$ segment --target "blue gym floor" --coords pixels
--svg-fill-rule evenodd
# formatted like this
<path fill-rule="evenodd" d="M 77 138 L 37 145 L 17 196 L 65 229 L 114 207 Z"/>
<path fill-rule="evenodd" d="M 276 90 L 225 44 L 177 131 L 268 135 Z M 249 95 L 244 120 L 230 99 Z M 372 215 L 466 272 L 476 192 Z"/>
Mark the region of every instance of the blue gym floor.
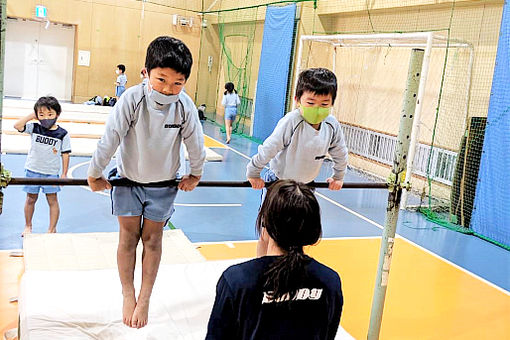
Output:
<path fill-rule="evenodd" d="M 192 242 L 214 242 L 248 240 L 256 239 L 254 226 L 260 200 L 260 191 L 246 188 L 198 188 L 189 193 L 178 192 L 176 211 L 171 220 L 176 227 L 182 229 Z M 419 213 L 402 211 L 399 219 L 398 234 L 407 239 L 419 247 L 504 290 L 510 291 L 510 252 L 476 237 L 462 234 L 440 227 L 428 221 Z M 335 238 L 380 236 L 385 217 L 388 190 L 372 189 L 344 189 L 338 192 L 333 192 L 326 189 L 318 189 L 318 194 L 323 216 L 323 238 Z M 117 220 L 111 214 L 110 199 L 108 193 L 93 193 L 83 187 L 64 187 L 59 194 L 61 213 L 57 228 L 58 232 L 106 232 L 117 231 Z M 203 180 L 245 180 L 245 167 L 249 158 L 257 151 L 257 144 L 235 135 L 228 148 L 217 148 L 213 150 L 223 156 L 223 162 L 209 162 L 205 164 Z M 25 196 L 21 186 L 10 186 L 4 190 L 3 212 L 0 218 L 0 249 L 18 249 L 22 247 L 21 233 L 24 227 L 23 209 Z M 33 233 L 46 232 L 48 221 L 48 210 L 45 197 L 40 194 L 33 220 Z M 25 155 L 2 155 L 2 163 L 17 177 L 24 177 Z M 89 157 L 71 157 L 70 167 L 74 178 L 85 178 Z M 215 125 L 204 123 L 205 133 L 216 140 L 223 141 L 224 136 Z M 346 182 L 369 181 L 350 170 L 345 177 Z M 318 180 L 324 180 L 329 171 L 327 162 Z"/>

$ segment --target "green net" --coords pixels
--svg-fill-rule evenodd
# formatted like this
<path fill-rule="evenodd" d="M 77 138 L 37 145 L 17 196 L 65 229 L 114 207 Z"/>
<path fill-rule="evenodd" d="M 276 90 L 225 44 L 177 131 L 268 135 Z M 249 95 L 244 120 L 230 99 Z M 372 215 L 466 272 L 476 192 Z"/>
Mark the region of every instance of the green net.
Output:
<path fill-rule="evenodd" d="M 262 45 L 265 12 L 268 5 L 281 6 L 291 3 L 314 3 L 314 0 L 280 1 L 253 1 L 219 0 L 205 3 L 202 11 L 203 19 L 201 40 L 199 76 L 197 90 L 197 104 L 206 104 L 206 117 L 220 126 L 224 132 L 224 109 L 221 105 L 225 82 L 233 82 L 241 100 L 236 119 L 233 123 L 233 133 L 251 138 L 252 123 L 257 82 L 258 68 Z M 287 98 L 288 108 L 292 100 L 292 94 L 289 89 Z M 288 79 L 291 84 L 292 71 Z"/>
<path fill-rule="evenodd" d="M 252 60 L 255 34 L 257 26 L 257 8 L 253 8 L 244 10 L 225 12 L 218 13 L 218 20 L 219 36 L 222 55 L 222 61 L 221 66 L 222 70 L 220 80 L 223 75 L 223 85 L 227 82 L 233 82 L 238 92 L 241 102 L 236 120 L 233 124 L 233 133 L 249 133 L 250 129 L 254 89 L 255 83 L 251 84 L 252 73 L 257 71 L 252 69 Z M 219 86 L 221 92 L 223 87 Z"/>

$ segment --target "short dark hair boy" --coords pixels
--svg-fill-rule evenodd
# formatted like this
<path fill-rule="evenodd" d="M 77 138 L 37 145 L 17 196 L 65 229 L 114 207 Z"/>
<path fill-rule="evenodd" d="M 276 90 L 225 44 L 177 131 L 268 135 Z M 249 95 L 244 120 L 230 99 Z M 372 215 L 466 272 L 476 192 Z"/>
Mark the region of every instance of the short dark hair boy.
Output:
<path fill-rule="evenodd" d="M 336 98 L 337 92 L 337 79 L 334 73 L 328 69 L 322 68 L 311 68 L 301 72 L 299 76 L 295 95 L 298 102 L 304 92 L 308 91 L 313 93 L 317 95 L 326 95 L 330 94 L 332 98 L 332 104 L 334 104 Z"/>
<path fill-rule="evenodd" d="M 54 97 L 50 96 L 46 96 L 44 97 L 40 97 L 36 102 L 34 105 L 34 112 L 36 115 L 39 109 L 44 107 L 50 110 L 53 109 L 56 113 L 58 117 L 61 113 L 61 106 L 57 99 Z"/>
<path fill-rule="evenodd" d="M 145 65 L 148 74 L 153 68 L 170 68 L 179 73 L 183 74 L 186 80 L 189 78 L 193 61 L 191 52 L 185 44 L 181 40 L 167 36 L 160 36 L 151 42 L 147 50 Z"/>

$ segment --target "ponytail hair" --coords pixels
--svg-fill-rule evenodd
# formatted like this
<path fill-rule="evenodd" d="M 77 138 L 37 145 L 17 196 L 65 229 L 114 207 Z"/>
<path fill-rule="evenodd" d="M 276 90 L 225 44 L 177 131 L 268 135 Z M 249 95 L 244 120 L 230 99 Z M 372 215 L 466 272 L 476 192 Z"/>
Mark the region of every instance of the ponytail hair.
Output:
<path fill-rule="evenodd" d="M 237 93 L 237 92 L 234 87 L 234 84 L 231 82 L 227 82 L 225 85 L 225 90 L 224 95 L 226 95 L 230 93 Z"/>
<path fill-rule="evenodd" d="M 303 251 L 303 246 L 314 244 L 320 239 L 322 230 L 319 205 L 313 192 L 307 185 L 290 180 L 279 180 L 270 186 L 257 218 L 257 229 L 260 235 L 261 228 L 265 228 L 266 232 L 285 253 L 273 262 L 264 274 L 265 281 L 263 290 L 268 293 L 268 298 L 275 301 L 291 301 L 303 286 L 306 275 L 305 265 L 311 260 Z"/>

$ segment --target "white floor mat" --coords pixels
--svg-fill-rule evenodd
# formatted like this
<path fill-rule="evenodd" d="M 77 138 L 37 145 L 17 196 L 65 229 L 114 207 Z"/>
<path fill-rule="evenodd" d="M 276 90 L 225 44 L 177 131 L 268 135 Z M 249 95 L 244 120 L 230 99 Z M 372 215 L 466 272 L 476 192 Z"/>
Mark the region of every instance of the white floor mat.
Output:
<path fill-rule="evenodd" d="M 164 231 L 163 244 L 163 258 L 154 287 L 149 312 L 149 324 L 141 329 L 132 329 L 122 323 L 122 302 L 121 287 L 115 262 L 118 233 L 48 234 L 28 234 L 24 240 L 25 270 L 20 286 L 19 301 L 21 340 L 74 339 L 111 339 L 116 340 L 160 339 L 185 340 L 204 339 L 211 309 L 214 301 L 216 284 L 222 272 L 231 265 L 245 260 L 206 261 L 180 230 Z M 135 269 L 135 287 L 141 287 L 141 266 Z M 340 327 L 336 339 L 347 340 L 354 339 Z"/>
<path fill-rule="evenodd" d="M 116 254 L 119 234 L 115 232 L 99 232 L 97 233 L 72 233 L 38 234 L 34 233 L 25 235 L 23 242 L 25 267 L 25 273 L 33 270 L 46 271 L 66 271 L 112 269 L 117 269 Z M 184 234 L 180 229 L 164 231 L 162 244 L 163 250 L 161 264 L 191 263 L 205 261 L 205 259 Z M 137 250 L 137 265 L 141 264 L 142 245 L 140 241 Z"/>

